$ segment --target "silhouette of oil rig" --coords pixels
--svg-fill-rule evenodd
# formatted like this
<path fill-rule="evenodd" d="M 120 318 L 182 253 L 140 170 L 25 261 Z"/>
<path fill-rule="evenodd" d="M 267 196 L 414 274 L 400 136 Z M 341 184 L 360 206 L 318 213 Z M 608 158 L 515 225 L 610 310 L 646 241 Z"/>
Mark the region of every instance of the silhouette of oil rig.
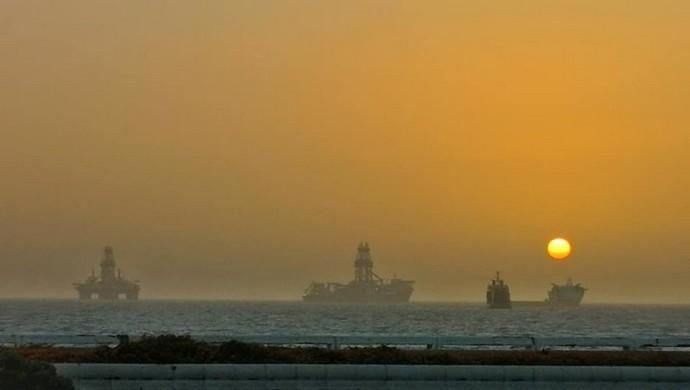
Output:
<path fill-rule="evenodd" d="M 389 280 L 379 277 L 373 270 L 373 261 L 371 257 L 369 243 L 361 242 L 357 249 L 357 253 L 354 263 L 355 272 L 353 280 L 346 284 L 331 282 L 324 283 L 316 282 L 311 283 L 305 291 L 303 298 L 304 302 L 343 303 L 407 303 L 414 290 L 414 281 L 395 278 Z"/>
<path fill-rule="evenodd" d="M 74 286 L 78 293 L 79 299 L 84 300 L 90 300 L 95 296 L 100 300 L 118 300 L 122 295 L 128 300 L 137 300 L 139 295 L 140 287 L 137 281 L 129 281 L 122 276 L 118 268 L 116 274 L 116 264 L 113 249 L 107 245 L 104 249 L 103 257 L 100 264 L 101 270 L 100 277 L 97 277 L 93 268 L 90 276 L 83 283 L 74 283 Z"/>

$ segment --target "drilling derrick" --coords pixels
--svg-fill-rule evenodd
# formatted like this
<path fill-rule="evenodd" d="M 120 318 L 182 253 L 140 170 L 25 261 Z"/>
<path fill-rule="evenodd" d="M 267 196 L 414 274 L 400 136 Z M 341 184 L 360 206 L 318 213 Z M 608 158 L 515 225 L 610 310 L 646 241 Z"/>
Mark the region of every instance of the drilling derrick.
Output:
<path fill-rule="evenodd" d="M 101 280 L 105 283 L 111 283 L 116 280 L 115 270 L 116 268 L 116 264 L 112 247 L 108 246 L 104 248 L 103 258 L 100 265 L 101 267 Z"/>
<path fill-rule="evenodd" d="M 357 254 L 354 262 L 355 272 L 355 281 L 360 282 L 370 282 L 374 280 L 375 275 L 373 272 L 373 262 L 371 258 L 370 249 L 368 242 L 360 243 L 357 249 Z"/>

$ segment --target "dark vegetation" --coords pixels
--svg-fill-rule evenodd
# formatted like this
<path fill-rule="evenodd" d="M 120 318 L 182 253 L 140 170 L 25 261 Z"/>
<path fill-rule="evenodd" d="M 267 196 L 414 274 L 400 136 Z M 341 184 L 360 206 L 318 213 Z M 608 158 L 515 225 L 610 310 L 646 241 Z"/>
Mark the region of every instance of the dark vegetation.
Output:
<path fill-rule="evenodd" d="M 384 346 L 368 348 L 350 348 L 335 350 L 312 347 L 270 347 L 233 341 L 212 345 L 194 340 L 187 336 L 166 335 L 154 337 L 145 337 L 140 341 L 123 344 L 115 348 L 102 347 L 90 349 L 81 348 L 23 347 L 15 350 L 27 359 L 51 362 L 130 363 L 180 364 L 185 363 L 281 363 L 336 364 L 421 364 L 444 365 L 478 364 L 511 365 L 614 365 L 637 366 L 690 366 L 690 352 L 628 351 L 472 351 L 428 350 L 403 350 Z"/>
<path fill-rule="evenodd" d="M 47 363 L 28 360 L 12 351 L 4 350 L 0 352 L 0 389 L 5 390 L 74 390 L 73 386 L 70 380 L 57 375 L 54 367 Z"/>

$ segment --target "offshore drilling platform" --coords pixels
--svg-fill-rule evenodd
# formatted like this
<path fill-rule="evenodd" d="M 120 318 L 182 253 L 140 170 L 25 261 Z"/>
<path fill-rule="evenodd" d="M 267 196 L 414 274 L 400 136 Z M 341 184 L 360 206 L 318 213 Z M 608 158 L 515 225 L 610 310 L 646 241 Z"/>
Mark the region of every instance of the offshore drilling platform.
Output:
<path fill-rule="evenodd" d="M 112 247 L 108 246 L 104 249 L 103 259 L 100 264 L 101 270 L 99 278 L 92 269 L 91 275 L 83 282 L 73 284 L 78 293 L 79 299 L 84 300 L 90 300 L 95 296 L 100 300 L 118 300 L 122 295 L 128 300 L 137 300 L 139 295 L 140 287 L 137 281 L 130 281 L 122 277 L 119 269 L 116 270 L 116 264 Z"/>
<path fill-rule="evenodd" d="M 354 264 L 355 272 L 355 279 L 346 284 L 332 282 L 326 283 L 313 282 L 305 291 L 303 302 L 344 303 L 405 303 L 409 301 L 411 295 L 414 290 L 413 281 L 394 278 L 389 280 L 383 279 L 374 273 L 369 244 L 365 242 L 359 244 Z"/>

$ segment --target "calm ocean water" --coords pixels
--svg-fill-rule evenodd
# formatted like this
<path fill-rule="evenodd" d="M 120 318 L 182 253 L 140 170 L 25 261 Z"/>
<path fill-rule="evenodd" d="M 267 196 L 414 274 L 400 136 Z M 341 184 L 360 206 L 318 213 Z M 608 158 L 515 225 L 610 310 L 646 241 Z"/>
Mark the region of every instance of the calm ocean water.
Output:
<path fill-rule="evenodd" d="M 519 308 L 511 310 L 490 310 L 478 304 L 417 303 L 396 305 L 349 305 L 305 304 L 298 302 L 167 301 L 150 301 L 106 303 L 59 300 L 0 300 L 0 334 L 137 334 L 152 333 L 250 335 L 399 335 L 550 336 L 690 336 L 690 305 L 586 305 L 572 309 L 540 308 Z"/>

